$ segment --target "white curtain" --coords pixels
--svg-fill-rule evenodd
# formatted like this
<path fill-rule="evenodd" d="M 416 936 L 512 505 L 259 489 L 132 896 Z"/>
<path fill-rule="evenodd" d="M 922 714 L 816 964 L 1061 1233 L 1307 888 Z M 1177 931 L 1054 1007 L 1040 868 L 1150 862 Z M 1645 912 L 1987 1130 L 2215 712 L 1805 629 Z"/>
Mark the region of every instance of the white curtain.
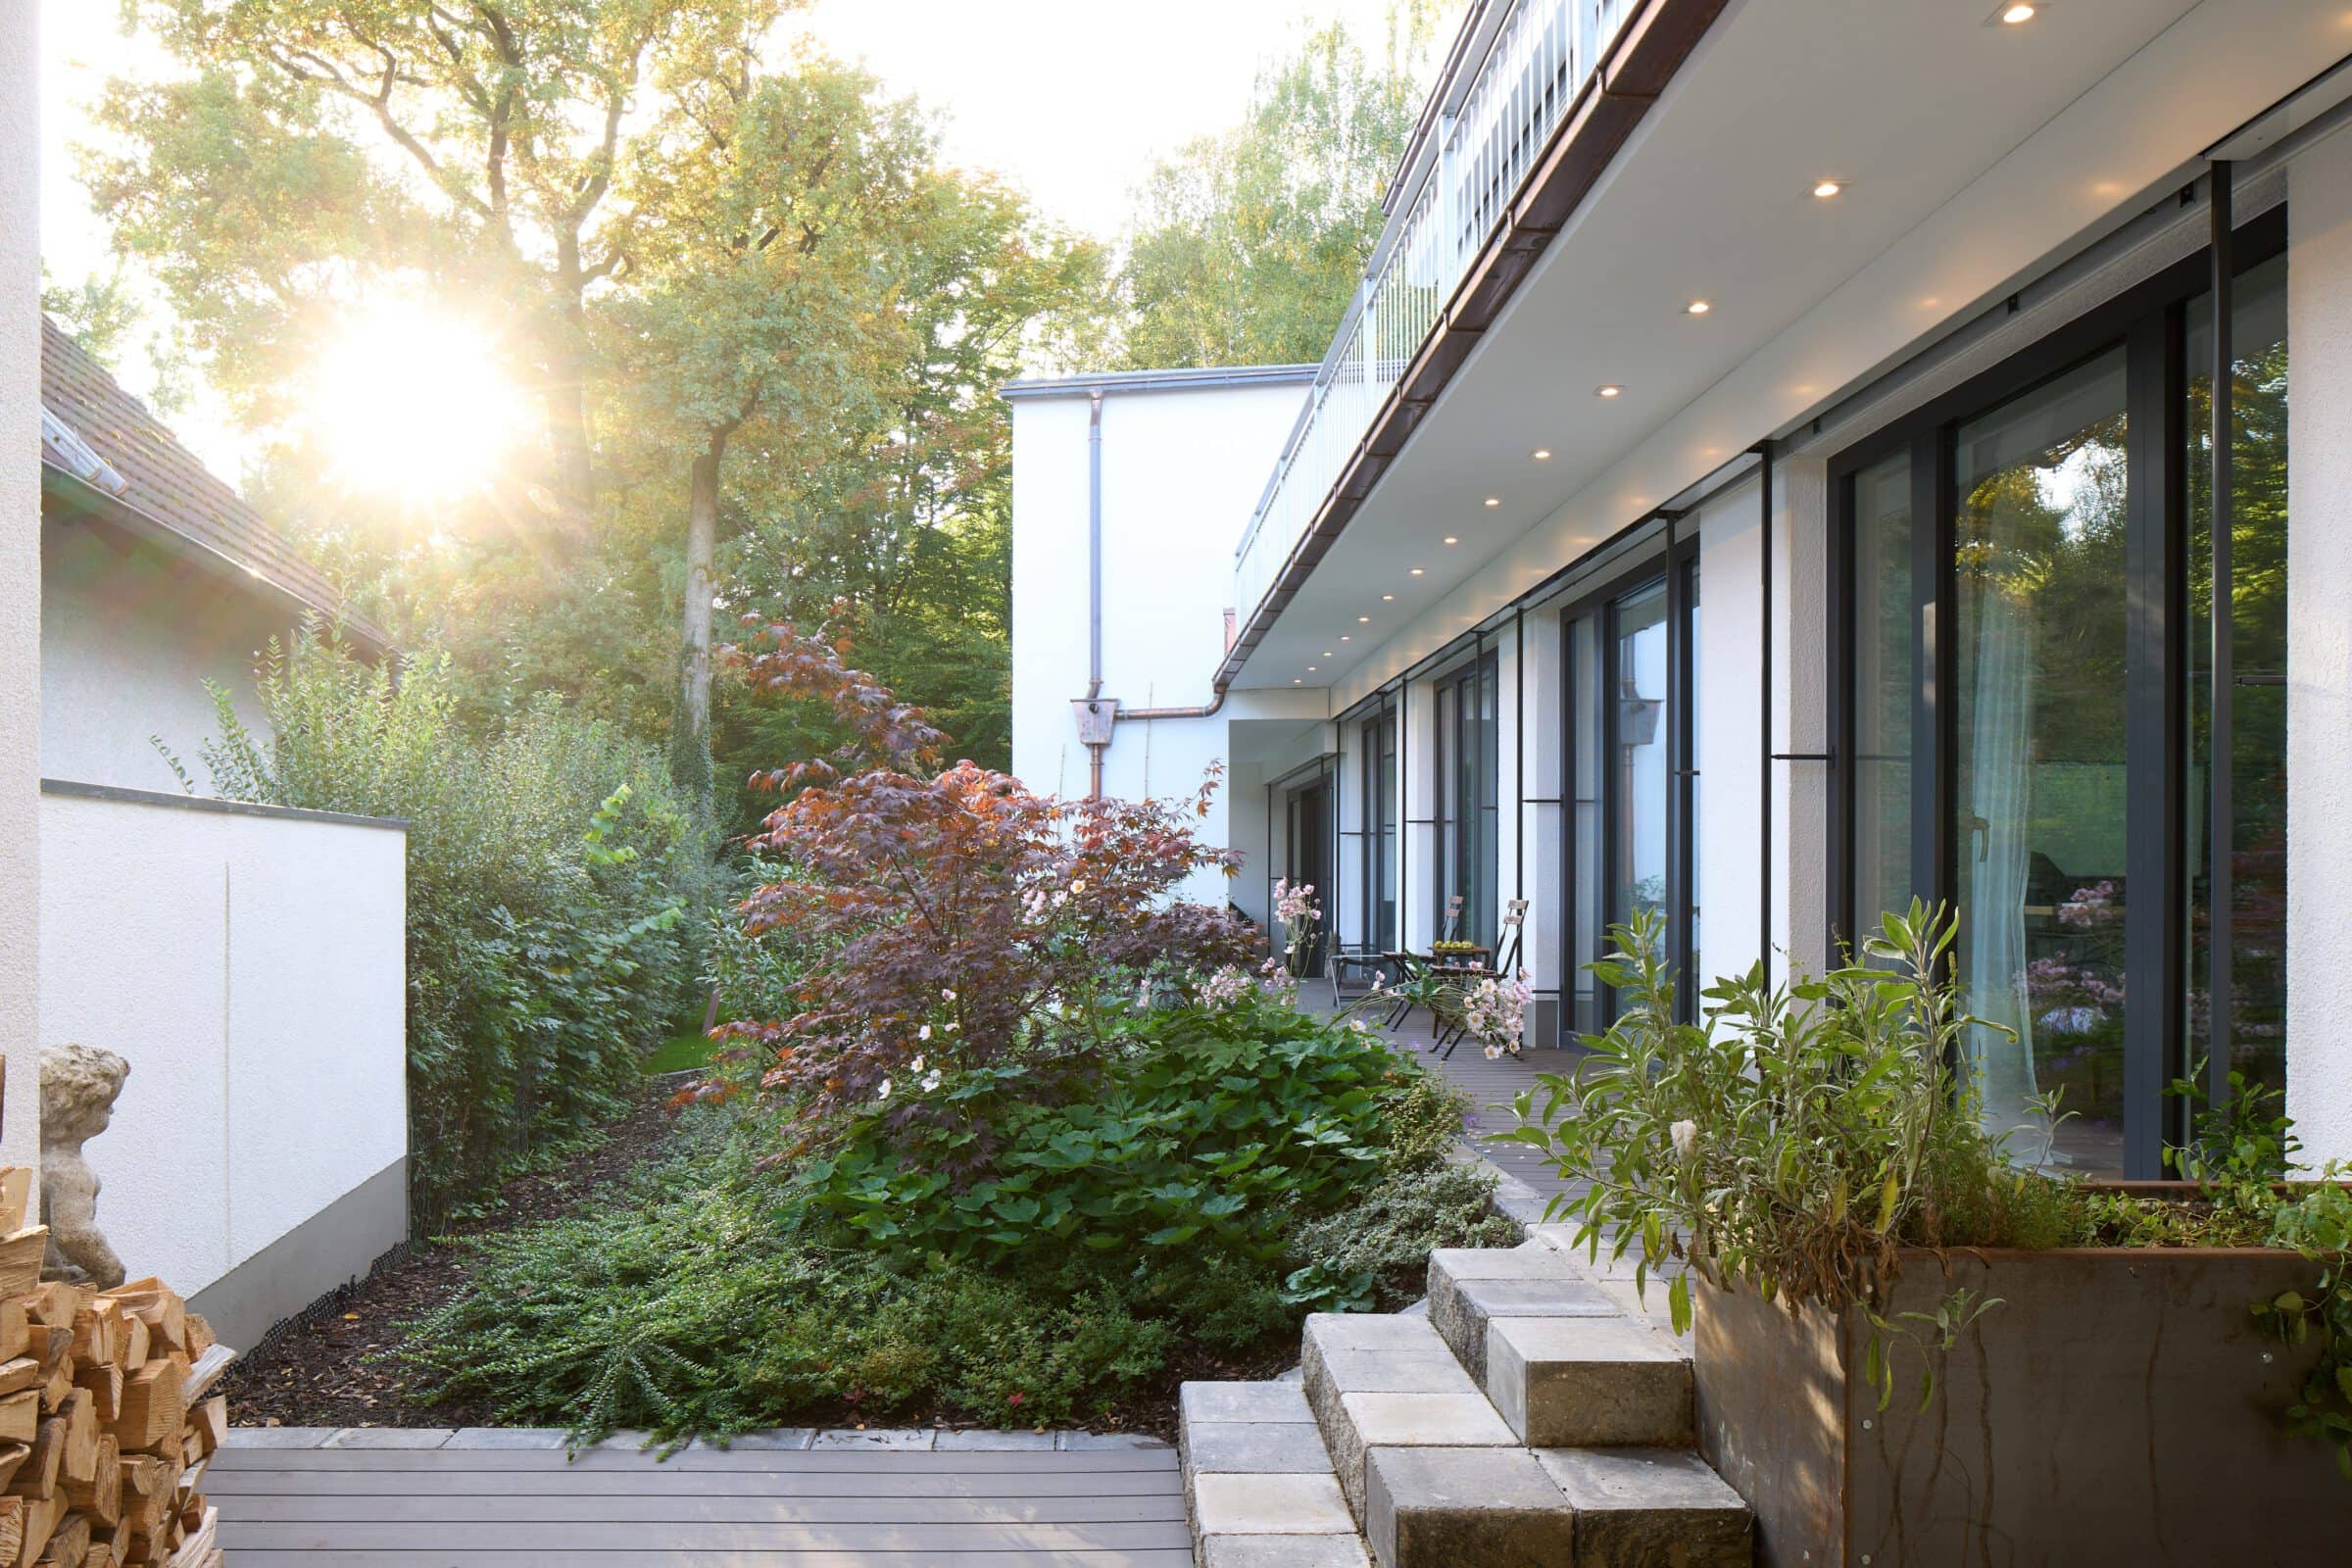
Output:
<path fill-rule="evenodd" d="M 2027 991 L 2026 901 L 2030 869 L 2034 773 L 2034 636 L 2032 602 L 1996 564 L 1988 570 L 1976 599 L 1968 749 L 1969 797 L 1960 853 L 1966 859 L 1966 934 L 1961 976 L 1968 1011 L 1987 1024 L 1968 1029 L 1969 1054 L 1979 1071 L 1987 1127 L 2020 1132 L 2018 1155 L 2043 1159 L 2049 1127 L 2036 1104 L 2032 1010 Z"/>

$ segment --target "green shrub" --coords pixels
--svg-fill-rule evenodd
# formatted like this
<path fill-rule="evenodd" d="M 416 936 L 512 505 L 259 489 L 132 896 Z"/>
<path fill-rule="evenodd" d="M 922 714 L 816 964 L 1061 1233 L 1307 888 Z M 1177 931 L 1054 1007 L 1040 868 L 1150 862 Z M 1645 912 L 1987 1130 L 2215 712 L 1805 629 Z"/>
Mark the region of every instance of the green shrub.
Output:
<path fill-rule="evenodd" d="M 1289 1298 L 1312 1311 L 1391 1310 L 1422 1295 L 1429 1253 L 1439 1248 L 1497 1248 L 1514 1246 L 1522 1239 L 1518 1225 L 1491 1209 L 1495 1178 L 1476 1166 L 1441 1164 L 1395 1172 L 1349 1208 L 1301 1226 L 1292 1241 L 1293 1255 L 1301 1261 L 1286 1280 Z"/>
<path fill-rule="evenodd" d="M 875 1244 L 1032 1268 L 1079 1251 L 1143 1258 L 1217 1251 L 1272 1262 L 1295 1216 L 1328 1211 L 1379 1178 L 1399 1089 L 1424 1077 L 1370 1032 L 1339 1025 L 1254 993 L 1224 1011 L 1195 1006 L 1124 1011 L 1102 1057 L 1056 1071 L 1021 1064 L 905 1073 L 864 1110 L 836 1117 L 830 1142 L 798 1169 L 795 1199 Z M 932 1107 L 926 1118 L 898 1114 L 910 1099 Z"/>
<path fill-rule="evenodd" d="M 627 1103 L 642 1056 L 681 1012 L 700 958 L 685 912 L 710 878 L 708 835 L 691 822 L 658 757 L 543 695 L 487 739 L 463 732 L 445 662 L 431 658 L 367 663 L 329 631 L 312 625 L 287 650 L 271 645 L 258 683 L 267 735 L 245 728 L 226 690 L 213 688 L 220 736 L 200 753 L 221 794 L 261 803 L 408 818 L 407 931 L 409 1098 L 413 1222 L 424 1233 L 514 1166 L 591 1129 Z"/>

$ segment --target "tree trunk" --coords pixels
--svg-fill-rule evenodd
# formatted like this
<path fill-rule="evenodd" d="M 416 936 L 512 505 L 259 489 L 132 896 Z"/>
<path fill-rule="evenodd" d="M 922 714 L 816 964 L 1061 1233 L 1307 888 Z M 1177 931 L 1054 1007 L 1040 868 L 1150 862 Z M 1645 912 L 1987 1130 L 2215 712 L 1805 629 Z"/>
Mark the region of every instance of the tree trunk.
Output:
<path fill-rule="evenodd" d="M 713 570 L 720 468 L 727 440 L 727 431 L 712 432 L 705 452 L 693 460 L 686 552 L 686 574 L 681 634 L 680 684 L 672 742 L 672 774 L 709 815 L 713 794 L 709 730 L 711 630 L 714 593 Z"/>
<path fill-rule="evenodd" d="M 548 345 L 547 380 L 541 392 L 552 451 L 552 482 L 564 523 L 583 539 L 588 535 L 595 498 L 586 388 L 589 373 L 584 297 L 586 282 L 576 234 L 558 238 L 558 285 L 555 321 Z"/>

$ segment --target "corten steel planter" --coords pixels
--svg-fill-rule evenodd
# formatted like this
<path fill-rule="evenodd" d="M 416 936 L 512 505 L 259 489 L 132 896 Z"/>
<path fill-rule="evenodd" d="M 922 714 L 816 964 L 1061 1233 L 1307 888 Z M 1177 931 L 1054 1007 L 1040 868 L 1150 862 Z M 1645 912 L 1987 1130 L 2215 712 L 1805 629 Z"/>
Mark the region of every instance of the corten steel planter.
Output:
<path fill-rule="evenodd" d="M 2286 1434 L 2279 1420 L 2318 1354 L 2316 1343 L 2290 1349 L 2260 1334 L 2248 1303 L 2312 1284 L 2317 1267 L 2294 1253 L 2268 1250 L 2084 1249 L 1906 1253 L 1888 1312 L 1930 1311 L 1955 1288 L 2001 1299 L 1945 1353 L 1890 1337 L 1895 1391 L 1885 1411 L 1864 1372 L 1870 1328 L 1858 1312 L 1790 1314 L 1746 1291 L 1695 1290 L 1696 1412 L 1701 1452 L 1755 1511 L 1760 1562 L 1775 1568 L 1999 1568 L 2344 1562 L 2352 1551 L 2352 1484 L 2338 1474 L 2331 1446 Z M 1936 1394 L 1923 1411 L 1918 1385 L 1924 1354 L 1937 1359 Z"/>

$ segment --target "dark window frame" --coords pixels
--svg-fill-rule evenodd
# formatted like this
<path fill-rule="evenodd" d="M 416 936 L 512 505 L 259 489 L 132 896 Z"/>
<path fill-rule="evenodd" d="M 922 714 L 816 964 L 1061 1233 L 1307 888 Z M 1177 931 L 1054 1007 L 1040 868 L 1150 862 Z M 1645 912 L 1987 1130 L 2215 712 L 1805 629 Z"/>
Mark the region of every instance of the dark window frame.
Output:
<path fill-rule="evenodd" d="M 2185 306 L 2211 287 L 2212 254 L 2203 248 L 1838 453 L 1827 463 L 1832 628 L 1828 698 L 1831 735 L 1828 952 L 1859 938 L 1856 920 L 1877 914 L 1855 908 L 1856 744 L 1855 681 L 1860 669 L 1854 539 L 1856 475 L 1906 451 L 1911 474 L 1912 608 L 1912 883 L 1923 901 L 1949 906 L 1957 887 L 1957 703 L 1947 697 L 1956 663 L 1954 442 L 1961 423 L 2119 347 L 2126 353 L 2128 490 L 2127 590 L 2130 600 L 2126 808 L 2131 822 L 2127 884 L 2157 891 L 2131 900 L 2126 928 L 2127 977 L 2134 998 L 2153 995 L 2155 1004 L 2127 1008 L 2125 1046 L 2125 1177 L 2159 1178 L 2164 1145 L 2184 1139 L 2186 1106 L 2162 1092 L 2187 1069 L 2184 962 L 2189 923 L 2182 826 L 2187 755 L 2187 564 L 2185 384 L 2194 371 L 2183 360 Z M 2286 210 L 2280 205 L 2235 229 L 2234 276 L 2273 260 L 2286 249 Z"/>

